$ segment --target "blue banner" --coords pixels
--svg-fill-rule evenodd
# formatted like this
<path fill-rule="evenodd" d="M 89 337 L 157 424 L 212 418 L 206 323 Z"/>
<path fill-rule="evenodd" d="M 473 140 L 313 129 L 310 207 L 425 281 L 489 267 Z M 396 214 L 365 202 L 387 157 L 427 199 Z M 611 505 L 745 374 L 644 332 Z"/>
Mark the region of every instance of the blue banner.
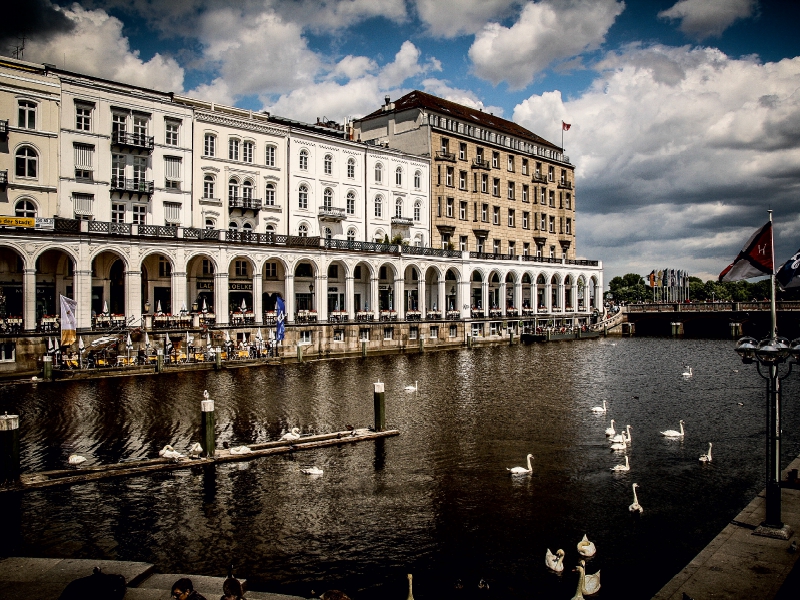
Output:
<path fill-rule="evenodd" d="M 792 288 L 800 286 L 800 249 L 798 252 L 789 259 L 779 270 L 776 276 L 777 279 L 783 289 Z"/>
<path fill-rule="evenodd" d="M 282 341 L 285 336 L 285 304 L 282 298 L 278 297 L 276 303 L 277 320 L 276 329 L 276 341 Z"/>

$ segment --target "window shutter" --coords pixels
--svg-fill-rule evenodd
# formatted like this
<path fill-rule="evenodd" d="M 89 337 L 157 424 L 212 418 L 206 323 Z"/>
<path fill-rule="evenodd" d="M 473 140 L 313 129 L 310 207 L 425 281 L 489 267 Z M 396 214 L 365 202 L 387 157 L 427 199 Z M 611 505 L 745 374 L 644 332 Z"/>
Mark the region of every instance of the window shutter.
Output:
<path fill-rule="evenodd" d="M 168 180 L 181 180 L 180 170 L 181 172 L 181 159 L 177 157 L 165 157 L 165 178 Z"/>
<path fill-rule="evenodd" d="M 82 144 L 74 144 L 75 166 L 78 169 L 89 170 L 93 170 L 93 164 L 94 146 Z"/>

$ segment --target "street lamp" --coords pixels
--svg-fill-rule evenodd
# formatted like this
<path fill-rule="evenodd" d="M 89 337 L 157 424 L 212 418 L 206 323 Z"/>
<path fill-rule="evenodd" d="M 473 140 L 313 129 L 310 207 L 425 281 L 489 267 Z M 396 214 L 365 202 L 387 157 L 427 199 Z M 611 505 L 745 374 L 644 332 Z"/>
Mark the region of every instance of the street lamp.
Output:
<path fill-rule="evenodd" d="M 753 534 L 782 539 L 789 539 L 793 533 L 792 529 L 781 521 L 781 489 L 780 485 L 781 473 L 780 455 L 781 427 L 781 383 L 791 372 L 793 363 L 789 358 L 794 358 L 796 362 L 800 362 L 800 337 L 790 342 L 785 338 L 775 335 L 775 329 L 773 325 L 771 337 L 759 341 L 751 337 L 744 337 L 738 340 L 735 350 L 744 364 L 756 363 L 759 375 L 767 381 L 766 440 L 766 513 L 764 522 L 755 530 Z M 788 368 L 783 376 L 779 374 L 779 366 L 788 363 Z M 768 369 L 768 374 L 762 373 L 762 366 Z"/>

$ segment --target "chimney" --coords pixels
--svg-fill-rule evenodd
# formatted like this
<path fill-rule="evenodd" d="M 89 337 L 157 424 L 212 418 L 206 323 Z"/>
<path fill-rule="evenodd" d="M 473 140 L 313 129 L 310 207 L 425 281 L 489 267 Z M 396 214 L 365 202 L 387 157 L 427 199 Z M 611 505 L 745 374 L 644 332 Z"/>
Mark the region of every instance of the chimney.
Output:
<path fill-rule="evenodd" d="M 390 97 L 387 93 L 387 95 L 385 95 L 385 106 L 387 106 L 387 108 L 390 104 Z"/>

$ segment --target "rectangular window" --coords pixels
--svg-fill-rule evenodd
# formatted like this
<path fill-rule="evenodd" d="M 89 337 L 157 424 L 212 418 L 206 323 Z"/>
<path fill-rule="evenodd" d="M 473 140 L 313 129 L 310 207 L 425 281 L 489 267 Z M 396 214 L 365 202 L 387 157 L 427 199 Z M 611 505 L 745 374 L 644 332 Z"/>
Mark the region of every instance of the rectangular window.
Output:
<path fill-rule="evenodd" d="M 546 195 L 547 191 L 546 188 L 542 187 L 541 190 L 540 198 L 540 202 L 542 205 L 546 205 Z"/>
<path fill-rule="evenodd" d="M 449 217 L 453 217 L 454 215 L 454 199 L 452 198 L 447 198 L 447 202 L 446 207 L 447 211 L 446 216 Z"/>
<path fill-rule="evenodd" d="M 481 192 L 484 193 L 488 193 L 488 175 L 486 174 L 482 174 L 481 177 Z"/>
<path fill-rule="evenodd" d="M 565 202 L 566 204 L 566 209 L 570 209 L 572 208 L 571 197 L 571 193 L 567 193 Z"/>
<path fill-rule="evenodd" d="M 482 204 L 481 213 L 481 218 L 482 222 L 488 222 L 488 204 Z"/>
<path fill-rule="evenodd" d="M 120 113 L 113 113 L 112 118 L 112 134 L 120 135 L 126 133 L 127 129 L 127 115 Z"/>
<path fill-rule="evenodd" d="M 466 190 L 466 181 L 467 175 L 466 171 L 460 171 L 459 174 L 459 189 L 464 190 Z"/>
<path fill-rule="evenodd" d="M 555 233 L 555 219 L 554 215 L 549 217 L 549 221 L 548 232 L 551 233 Z"/>
<path fill-rule="evenodd" d="M 253 162 L 254 148 L 254 143 L 246 141 L 242 145 L 242 159 L 244 162 L 251 163 Z"/>
<path fill-rule="evenodd" d="M 239 140 L 234 138 L 229 138 L 229 160 L 239 160 Z"/>
<path fill-rule="evenodd" d="M 112 211 L 111 215 L 112 219 L 112 223 L 125 223 L 125 204 L 112 203 Z"/>
<path fill-rule="evenodd" d="M 246 277 L 248 276 L 248 262 L 243 260 L 235 260 L 235 276 Z"/>
<path fill-rule="evenodd" d="M 181 203 L 164 202 L 165 223 L 173 225 L 179 225 L 181 221 Z"/>
<path fill-rule="evenodd" d="M 499 188 L 500 186 L 500 182 L 499 178 L 494 178 L 493 181 L 492 192 L 493 196 L 498 197 L 500 196 Z"/>
<path fill-rule="evenodd" d="M 547 217 L 545 213 L 541 213 L 540 226 L 541 231 L 545 231 L 547 226 Z"/>
<path fill-rule="evenodd" d="M 508 196 L 508 199 L 513 200 L 515 199 L 515 183 L 513 182 L 508 182 L 508 188 L 507 192 Z"/>
<path fill-rule="evenodd" d="M 499 239 L 494 239 L 493 242 L 493 253 L 495 254 L 499 254 L 501 249 L 501 243 Z"/>
<path fill-rule="evenodd" d="M 366 342 L 370 341 L 370 329 L 368 328 L 360 328 L 359 331 L 359 341 Z"/>
<path fill-rule="evenodd" d="M 143 138 L 147 136 L 148 129 L 148 117 L 141 115 L 134 115 L 133 120 L 133 134 L 141 141 L 143 141 Z"/>
<path fill-rule="evenodd" d="M 471 323 L 471 337 L 483 337 L 483 323 Z"/>
<path fill-rule="evenodd" d="M 312 331 L 308 330 L 305 330 L 300 332 L 299 344 L 304 345 L 310 345 L 312 342 Z"/>
<path fill-rule="evenodd" d="M 90 218 L 93 214 L 93 208 L 94 194 L 89 194 L 73 193 L 72 197 L 73 199 L 73 209 L 75 218 Z"/>
<path fill-rule="evenodd" d="M 16 343 L 14 342 L 7 341 L 0 344 L 0 362 L 15 362 L 16 358 Z"/>
<path fill-rule="evenodd" d="M 165 144 L 171 146 L 178 146 L 179 140 L 179 134 L 180 122 L 172 120 L 165 120 Z"/>
<path fill-rule="evenodd" d="M 459 146 L 459 159 L 462 160 L 466 160 L 467 148 L 467 144 L 462 142 Z"/>
<path fill-rule="evenodd" d="M 495 168 L 499 168 L 499 152 L 493 152 L 492 155 L 492 167 Z"/>
<path fill-rule="evenodd" d="M 437 326 L 431 326 L 429 330 L 429 338 L 432 339 L 438 339 L 439 335 L 439 327 Z"/>
<path fill-rule="evenodd" d="M 565 169 L 561 169 L 560 181 L 561 185 L 565 185 L 566 183 L 566 171 Z"/>
<path fill-rule="evenodd" d="M 267 262 L 265 265 L 264 277 L 271 278 L 277 278 L 277 263 L 273 262 Z"/>
<path fill-rule="evenodd" d="M 449 338 L 453 338 L 457 337 L 458 333 L 458 329 L 456 325 L 450 325 L 449 328 Z"/>
<path fill-rule="evenodd" d="M 530 213 L 526 211 L 523 211 L 522 227 L 525 229 L 529 229 L 529 217 Z"/>
<path fill-rule="evenodd" d="M 463 252 L 468 250 L 468 237 L 466 236 L 460 236 L 459 249 L 459 250 Z"/>
<path fill-rule="evenodd" d="M 549 190 L 549 206 L 551 207 L 555 207 L 555 191 L 553 190 Z"/>
<path fill-rule="evenodd" d="M 391 327 L 386 327 L 384 328 L 384 332 L 383 339 L 386 340 L 392 340 L 393 338 L 393 328 Z"/>
<path fill-rule="evenodd" d="M 566 229 L 565 233 L 569 235 L 572 233 L 572 219 L 567 217 L 566 222 Z"/>
<path fill-rule="evenodd" d="M 478 253 L 483 254 L 484 252 L 485 239 L 481 237 L 476 237 L 476 249 Z"/>
<path fill-rule="evenodd" d="M 418 339 L 418 334 L 419 330 L 418 326 L 411 326 L 409 329 L 409 338 L 410 340 L 414 340 Z"/>
<path fill-rule="evenodd" d="M 508 171 L 513 172 L 515 169 L 515 160 L 513 156 L 509 155 L 508 158 Z"/>
<path fill-rule="evenodd" d="M 459 218 L 461 220 L 466 220 L 467 218 L 467 202 L 465 201 L 460 201 Z"/>
<path fill-rule="evenodd" d="M 522 201 L 525 202 L 529 202 L 529 186 L 527 185 L 523 185 L 522 188 Z"/>
<path fill-rule="evenodd" d="M 112 154 L 112 185 L 124 182 L 125 176 L 126 159 L 125 155 L 117 154 Z"/>
<path fill-rule="evenodd" d="M 441 150 L 443 154 L 449 154 L 449 139 L 447 138 L 442 138 L 441 141 Z"/>
<path fill-rule="evenodd" d="M 146 178 L 147 158 L 142 156 L 135 156 L 133 159 L 133 179 L 134 183 L 144 182 Z"/>
<path fill-rule="evenodd" d="M 75 173 L 76 180 L 92 181 L 93 177 L 94 146 L 83 144 L 74 144 Z"/>
<path fill-rule="evenodd" d="M 446 172 L 446 186 L 451 187 L 455 186 L 454 185 L 454 168 L 452 167 L 447 167 Z"/>
<path fill-rule="evenodd" d="M 265 162 L 266 166 L 275 167 L 275 150 L 276 150 L 274 146 L 267 145 L 265 152 Z"/>
<path fill-rule="evenodd" d="M 522 159 L 522 174 L 524 175 L 528 175 L 528 168 L 529 164 L 528 159 Z"/>
<path fill-rule="evenodd" d="M 180 189 L 181 171 L 181 157 L 170 157 L 168 156 L 164 158 L 165 164 L 165 181 L 166 179 L 165 187 L 169 189 Z"/>
<path fill-rule="evenodd" d="M 336 342 L 343 342 L 344 340 L 344 330 L 342 329 L 334 329 L 333 341 Z"/>
<path fill-rule="evenodd" d="M 147 207 L 144 205 L 133 205 L 132 208 L 132 223 L 136 224 L 141 225 L 145 224 L 146 220 L 146 211 Z"/>
<path fill-rule="evenodd" d="M 216 136 L 209 134 L 205 134 L 204 139 L 204 155 L 210 157 L 215 157 L 215 148 Z"/>
<path fill-rule="evenodd" d="M 441 199 L 442 201 L 441 197 L 438 197 L 437 200 L 437 217 L 441 217 L 442 215 L 442 208 L 441 203 L 442 205 Z"/>
<path fill-rule="evenodd" d="M 75 105 L 76 115 L 76 129 L 82 131 L 91 131 L 91 121 L 93 108 L 91 105 L 77 104 Z"/>
<path fill-rule="evenodd" d="M 441 185 L 441 165 L 437 165 L 437 185 Z"/>
<path fill-rule="evenodd" d="M 509 241 L 508 244 L 508 254 L 511 256 L 515 256 L 516 242 L 514 241 Z"/>
<path fill-rule="evenodd" d="M 20 100 L 18 103 L 18 127 L 23 128 L 32 129 L 36 129 L 36 103 L 25 100 Z"/>
<path fill-rule="evenodd" d="M 554 166 L 550 165 L 549 167 L 548 165 L 548 181 L 553 183 L 554 179 L 554 170 L 555 172 Z"/>
<path fill-rule="evenodd" d="M 511 227 L 515 227 L 515 210 L 513 209 L 508 209 L 508 226 Z"/>
<path fill-rule="evenodd" d="M 499 225 L 500 219 L 500 207 L 496 206 L 494 207 L 493 208 L 493 224 L 495 225 Z"/>
<path fill-rule="evenodd" d="M 498 322 L 490 322 L 490 336 L 495 336 L 499 335 L 500 323 Z"/>
<path fill-rule="evenodd" d="M 528 256 L 530 253 L 530 243 L 526 242 L 524 242 L 523 245 L 523 254 L 524 256 Z"/>
<path fill-rule="evenodd" d="M 541 178 L 542 164 L 541 162 L 536 162 L 535 165 L 535 171 L 534 176 L 537 178 Z"/>

